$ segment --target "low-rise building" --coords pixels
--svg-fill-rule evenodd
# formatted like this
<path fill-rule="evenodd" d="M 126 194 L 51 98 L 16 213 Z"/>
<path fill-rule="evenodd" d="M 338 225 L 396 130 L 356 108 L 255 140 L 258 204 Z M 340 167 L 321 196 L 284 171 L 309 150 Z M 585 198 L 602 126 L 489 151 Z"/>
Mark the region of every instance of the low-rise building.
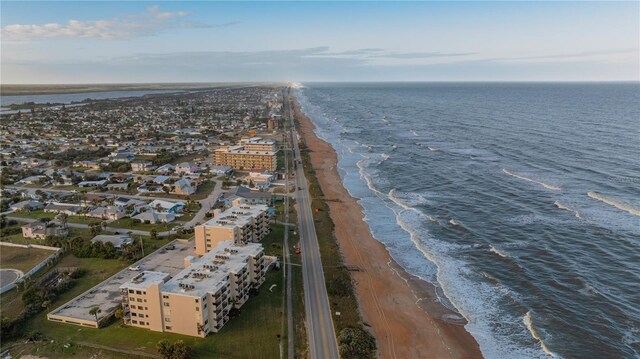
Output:
<path fill-rule="evenodd" d="M 59 225 L 52 223 L 46 224 L 42 222 L 32 222 L 21 227 L 23 237 L 28 238 L 43 239 L 49 236 L 56 236 L 63 237 L 68 234 L 68 230 Z"/>
<path fill-rule="evenodd" d="M 155 169 L 156 168 L 151 161 L 133 161 L 131 164 L 132 171 L 140 172 L 151 171 Z"/>
<path fill-rule="evenodd" d="M 176 194 L 181 195 L 190 195 L 196 192 L 196 191 L 192 186 L 192 182 L 188 179 L 184 178 L 177 181 L 173 184 L 174 191 L 172 191 Z"/>
<path fill-rule="evenodd" d="M 90 210 L 86 215 L 87 217 L 98 218 L 104 220 L 118 220 L 126 216 L 126 211 L 123 207 L 117 206 L 107 206 L 105 207 L 97 207 Z"/>
<path fill-rule="evenodd" d="M 76 215 L 83 211 L 83 207 L 79 204 L 65 203 L 61 203 L 53 202 L 46 205 L 43 212 L 58 213 L 63 213 L 69 215 Z"/>
<path fill-rule="evenodd" d="M 117 235 L 97 235 L 90 241 L 93 243 L 98 242 L 103 243 L 110 243 L 117 249 L 122 249 L 123 245 L 132 243 L 134 241 L 126 234 L 119 234 Z"/>
<path fill-rule="evenodd" d="M 182 211 L 185 207 L 185 203 L 180 201 L 176 202 L 169 201 L 158 199 L 156 199 L 149 204 L 149 207 L 157 212 L 166 213 L 178 213 Z"/>

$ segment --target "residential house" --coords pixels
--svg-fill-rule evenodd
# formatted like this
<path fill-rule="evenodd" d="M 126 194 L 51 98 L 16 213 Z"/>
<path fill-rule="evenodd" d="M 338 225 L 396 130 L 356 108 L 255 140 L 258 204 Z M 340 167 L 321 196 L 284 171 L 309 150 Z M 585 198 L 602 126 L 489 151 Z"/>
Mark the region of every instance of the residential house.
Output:
<path fill-rule="evenodd" d="M 151 171 L 155 169 L 156 168 L 151 161 L 134 161 L 131 163 L 132 171 L 141 172 Z"/>
<path fill-rule="evenodd" d="M 38 210 L 44 208 L 44 204 L 42 202 L 33 200 L 27 200 L 19 202 L 18 202 L 14 204 L 10 205 L 10 209 L 14 211 L 20 211 L 24 210 L 27 211 Z"/>
<path fill-rule="evenodd" d="M 165 175 L 172 173 L 175 169 L 175 166 L 174 166 L 170 164 L 166 164 L 159 167 L 154 171 L 157 173 L 159 173 Z"/>
<path fill-rule="evenodd" d="M 190 175 L 195 174 L 199 172 L 199 166 L 194 163 L 190 162 L 185 162 L 177 165 L 174 171 L 178 174 L 186 175 Z"/>
<path fill-rule="evenodd" d="M 43 239 L 49 236 L 57 236 L 62 237 L 67 235 L 68 231 L 61 226 L 56 224 L 50 223 L 48 225 L 42 222 L 36 221 L 22 226 L 22 233 L 24 238 L 28 238 Z"/>
<path fill-rule="evenodd" d="M 83 187 L 100 187 L 104 186 L 109 182 L 106 180 L 97 180 L 95 181 L 83 181 L 78 183 L 78 186 Z"/>
<path fill-rule="evenodd" d="M 81 205 L 77 204 L 63 203 L 53 202 L 46 205 L 43 212 L 58 213 L 63 213 L 69 215 L 76 215 L 81 212 L 82 212 L 83 208 Z"/>
<path fill-rule="evenodd" d="M 173 184 L 174 188 L 174 193 L 180 195 L 189 195 L 194 194 L 196 190 L 192 187 L 192 182 L 188 179 L 184 178 L 177 181 Z"/>
<path fill-rule="evenodd" d="M 118 206 L 108 206 L 104 207 L 97 207 L 90 210 L 86 215 L 87 217 L 98 218 L 104 220 L 117 220 L 125 217 L 126 213 L 125 208 Z"/>
<path fill-rule="evenodd" d="M 134 241 L 126 234 L 119 234 L 115 235 L 98 235 L 91 239 L 92 244 L 96 242 L 105 243 L 110 243 L 117 249 L 122 249 L 123 245 L 132 243 Z"/>
<path fill-rule="evenodd" d="M 169 223 L 175 220 L 175 213 L 164 213 L 156 212 L 152 210 L 140 213 L 131 218 L 139 220 L 142 222 L 147 222 L 152 224 L 161 223 Z"/>
<path fill-rule="evenodd" d="M 211 173 L 218 176 L 227 176 L 232 174 L 233 170 L 230 166 L 213 166 L 211 167 L 210 168 L 210 173 Z"/>
<path fill-rule="evenodd" d="M 226 207 L 230 207 L 238 203 L 242 203 L 250 205 L 258 205 L 258 204 L 270 206 L 273 204 L 273 197 L 271 193 L 267 192 L 253 191 L 246 187 L 240 186 L 234 191 L 225 193 L 223 199 Z"/>
<path fill-rule="evenodd" d="M 179 201 L 175 202 L 158 199 L 156 199 L 149 204 L 149 206 L 152 210 L 163 213 L 181 213 L 185 206 L 185 203 Z"/>

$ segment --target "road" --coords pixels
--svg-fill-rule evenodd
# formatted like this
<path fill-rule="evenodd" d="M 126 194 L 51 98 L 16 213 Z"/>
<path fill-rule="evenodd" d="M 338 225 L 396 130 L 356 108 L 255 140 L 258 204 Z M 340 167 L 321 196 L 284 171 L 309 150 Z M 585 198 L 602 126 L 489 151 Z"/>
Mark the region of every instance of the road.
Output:
<path fill-rule="evenodd" d="M 300 237 L 305 305 L 309 351 L 312 359 L 318 359 L 322 358 L 333 359 L 339 358 L 339 353 L 325 282 L 318 241 L 316 233 L 308 185 L 302 165 L 297 165 L 295 171 L 296 185 L 299 190 L 296 193 L 296 202 L 298 213 L 298 222 Z M 290 123 L 292 129 L 290 134 L 293 147 L 293 161 L 300 160 L 298 138 L 294 128 L 293 117 L 289 116 Z M 285 113 L 290 113 L 288 98 L 285 102 Z"/>

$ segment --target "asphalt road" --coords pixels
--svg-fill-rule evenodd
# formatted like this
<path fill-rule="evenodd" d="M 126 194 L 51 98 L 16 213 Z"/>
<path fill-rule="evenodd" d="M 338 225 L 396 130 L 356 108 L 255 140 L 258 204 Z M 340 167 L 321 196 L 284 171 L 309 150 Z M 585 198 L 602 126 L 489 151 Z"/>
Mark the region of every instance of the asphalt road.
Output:
<path fill-rule="evenodd" d="M 318 359 L 322 358 L 333 359 L 339 358 L 339 353 L 325 282 L 319 247 L 315 228 L 310 196 L 302 165 L 297 165 L 295 172 L 297 189 L 296 194 L 296 201 L 298 212 L 298 223 L 300 235 L 304 292 L 309 350 L 312 359 Z M 294 129 L 291 133 L 293 145 L 293 154 L 294 160 L 300 160 L 298 140 Z M 285 101 L 285 107 L 289 103 Z"/>

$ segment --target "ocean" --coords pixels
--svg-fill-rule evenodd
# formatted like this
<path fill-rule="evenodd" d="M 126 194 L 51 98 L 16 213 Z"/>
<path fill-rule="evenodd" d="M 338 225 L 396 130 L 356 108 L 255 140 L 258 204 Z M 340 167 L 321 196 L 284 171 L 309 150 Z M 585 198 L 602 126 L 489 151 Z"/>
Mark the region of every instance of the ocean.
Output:
<path fill-rule="evenodd" d="M 303 110 L 317 127 L 316 134 L 334 147 L 339 157 L 338 167 L 346 189 L 363 205 L 365 218 L 375 238 L 386 245 L 394 259 L 408 271 L 435 285 L 442 303 L 462 314 L 469 321 L 465 328 L 477 339 L 485 358 L 640 358 L 640 86 L 636 83 L 475 83 L 333 84 L 309 83 L 295 90 Z"/>

